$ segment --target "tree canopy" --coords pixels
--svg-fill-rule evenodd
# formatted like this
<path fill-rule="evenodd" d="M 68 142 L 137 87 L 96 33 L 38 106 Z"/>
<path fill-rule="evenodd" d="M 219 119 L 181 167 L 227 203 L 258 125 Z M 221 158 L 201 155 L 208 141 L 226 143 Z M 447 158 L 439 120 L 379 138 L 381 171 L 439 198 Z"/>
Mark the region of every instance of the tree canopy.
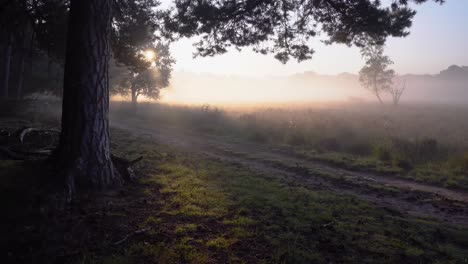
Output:
<path fill-rule="evenodd" d="M 384 103 L 383 102 L 380 96 L 382 92 L 388 92 L 391 90 L 395 74 L 394 70 L 388 68 L 393 62 L 389 57 L 383 54 L 384 48 L 381 44 L 376 46 L 367 46 L 362 49 L 362 55 L 366 60 L 364 67 L 360 70 L 359 75 L 359 80 L 363 86 L 372 92 L 378 99 L 380 103 Z"/>
<path fill-rule="evenodd" d="M 115 60 L 118 66 L 123 66 L 129 71 L 117 77 L 118 81 L 111 88 L 114 93 L 118 93 L 122 95 L 131 95 L 132 101 L 135 109 L 138 96 L 143 95 L 152 99 L 158 99 L 160 95 L 160 89 L 168 86 L 174 60 L 171 56 L 169 49 L 169 44 L 157 41 L 154 33 L 157 28 L 156 21 L 156 12 L 153 7 L 159 3 L 155 1 L 124 1 L 125 6 L 119 5 L 120 9 L 113 26 L 112 47 Z"/>
<path fill-rule="evenodd" d="M 136 107 L 137 99 L 141 95 L 151 99 L 159 99 L 160 95 L 160 90 L 168 86 L 171 77 L 172 67 L 175 61 L 171 56 L 168 44 L 158 43 L 151 46 L 144 45 L 145 49 L 135 50 L 135 55 L 122 58 L 116 65 L 120 66 L 127 67 L 127 72 L 120 71 L 120 76 L 116 76 L 117 80 L 111 88 L 114 93 L 126 96 L 130 95 L 131 96 L 134 107 Z M 128 61 L 122 60 L 127 58 L 132 58 Z"/>
<path fill-rule="evenodd" d="M 390 5 L 384 5 L 380 0 L 352 0 L 348 1 L 334 0 L 207 0 L 200 1 L 184 0 L 175 0 L 175 7 L 164 12 L 163 16 L 165 37 L 179 36 L 184 37 L 200 36 L 200 41 L 196 45 L 196 55 L 205 56 L 211 56 L 227 52 L 229 47 L 240 48 L 248 46 L 253 46 L 254 51 L 264 54 L 273 53 L 276 58 L 284 63 L 293 58 L 302 61 L 311 58 L 315 50 L 309 45 L 309 40 L 323 33 L 322 38 L 326 44 L 339 43 L 350 45 L 365 46 L 370 37 L 375 44 L 382 45 L 388 36 L 399 37 L 407 36 L 412 19 L 416 12 L 409 7 L 409 3 L 423 3 L 429 0 L 393 0 Z M 445 0 L 432 0 L 442 4 Z"/>

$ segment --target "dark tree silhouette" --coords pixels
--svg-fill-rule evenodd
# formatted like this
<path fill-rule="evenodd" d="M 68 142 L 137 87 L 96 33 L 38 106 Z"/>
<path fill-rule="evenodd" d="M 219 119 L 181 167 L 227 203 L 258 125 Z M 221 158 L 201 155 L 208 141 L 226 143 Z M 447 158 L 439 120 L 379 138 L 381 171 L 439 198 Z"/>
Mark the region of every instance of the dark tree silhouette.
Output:
<path fill-rule="evenodd" d="M 71 198 L 76 189 L 101 189 L 122 184 L 123 180 L 113 166 L 110 151 L 108 111 L 109 103 L 109 87 L 108 66 L 111 53 L 110 46 L 111 22 L 111 0 L 71 0 L 67 42 L 63 96 L 62 119 L 62 128 L 59 145 L 55 152 L 55 158 L 65 178 L 68 191 L 67 197 Z"/>
<path fill-rule="evenodd" d="M 308 40 L 324 32 L 325 44 L 338 43 L 349 45 L 365 46 L 370 38 L 377 44 L 383 44 L 387 36 L 400 37 L 408 35 L 408 29 L 416 12 L 407 5 L 411 2 L 416 3 L 423 3 L 431 0 L 394 0 L 389 6 L 383 5 L 382 1 L 360 0 L 351 0 L 347 1 L 337 0 L 245 0 L 241 1 L 223 0 L 206 0 L 202 1 L 182 0 L 177 0 L 174 10 L 167 11 L 162 15 L 166 28 L 166 37 L 173 37 L 174 32 L 176 36 L 187 37 L 198 35 L 202 38 L 196 45 L 197 49 L 197 55 L 208 56 L 227 52 L 229 47 L 241 48 L 247 46 L 253 46 L 254 51 L 264 54 L 273 53 L 277 59 L 284 63 L 292 57 L 300 61 L 311 58 L 314 51 L 310 46 Z M 442 4 L 445 0 L 432 0 Z"/>
<path fill-rule="evenodd" d="M 136 112 L 138 96 L 142 95 L 154 99 L 158 99 L 160 89 L 168 86 L 174 60 L 171 56 L 169 49 L 169 45 L 156 40 L 154 32 L 157 27 L 155 23 L 156 12 L 151 8 L 158 3 L 150 2 L 129 2 L 125 9 L 121 9 L 121 12 L 114 24 L 114 29 L 112 39 L 112 46 L 115 60 L 118 66 L 124 66 L 128 69 L 128 73 L 120 76 L 119 80 L 113 84 L 111 91 L 125 96 L 130 95 L 132 100 L 132 107 L 134 112 Z M 153 54 L 154 58 L 148 58 L 147 54 Z"/>
<path fill-rule="evenodd" d="M 129 71 L 119 76 L 119 80 L 112 86 L 111 91 L 118 94 L 126 96 L 131 96 L 132 104 L 132 110 L 135 114 L 137 107 L 137 101 L 139 96 L 142 95 L 151 99 L 159 99 L 160 95 L 160 90 L 168 86 L 170 81 L 173 63 L 175 62 L 169 51 L 169 46 L 158 42 L 154 47 L 139 51 L 135 54 L 139 59 L 133 59 L 129 61 L 123 61 L 122 64 L 128 67 Z M 150 53 L 154 57 L 152 58 L 147 57 Z"/>

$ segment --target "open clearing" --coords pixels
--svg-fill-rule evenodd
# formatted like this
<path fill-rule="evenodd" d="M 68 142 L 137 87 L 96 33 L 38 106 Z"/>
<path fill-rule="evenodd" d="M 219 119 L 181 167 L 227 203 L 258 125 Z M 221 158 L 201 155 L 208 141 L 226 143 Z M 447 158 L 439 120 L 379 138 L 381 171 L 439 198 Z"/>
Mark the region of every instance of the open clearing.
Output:
<path fill-rule="evenodd" d="M 384 208 L 389 208 L 413 215 L 438 219 L 448 223 L 468 226 L 468 192 L 461 190 L 451 190 L 444 188 L 388 176 L 346 170 L 315 161 L 309 160 L 299 157 L 287 149 L 271 148 L 256 144 L 233 140 L 227 137 L 222 138 L 169 126 L 152 126 L 151 123 L 126 119 L 113 122 L 112 126 L 154 139 L 156 142 L 177 147 L 186 151 L 206 156 L 210 158 L 244 166 L 256 172 L 285 180 L 311 189 L 326 190 L 353 195 L 373 203 Z"/>

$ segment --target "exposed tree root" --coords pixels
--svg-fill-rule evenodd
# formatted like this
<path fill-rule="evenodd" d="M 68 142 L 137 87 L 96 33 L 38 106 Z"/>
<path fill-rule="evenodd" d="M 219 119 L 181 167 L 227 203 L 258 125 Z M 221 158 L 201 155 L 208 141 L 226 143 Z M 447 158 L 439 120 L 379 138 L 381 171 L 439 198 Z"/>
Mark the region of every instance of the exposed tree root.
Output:
<path fill-rule="evenodd" d="M 34 128 L 25 128 L 21 130 L 19 134 L 19 139 L 22 144 L 24 142 L 24 138 L 27 134 L 32 132 L 34 131 L 38 131 L 38 129 Z"/>
<path fill-rule="evenodd" d="M 134 231 L 128 234 L 122 239 L 113 243 L 114 246 L 120 245 L 121 244 L 128 240 L 131 237 L 140 234 L 145 233 L 151 230 L 150 226 L 149 228 L 146 228 Z"/>
<path fill-rule="evenodd" d="M 135 173 L 131 167 L 135 164 L 143 159 L 143 157 L 141 156 L 133 160 L 129 160 L 119 157 L 112 155 L 112 160 L 119 173 L 121 174 L 126 182 L 133 182 L 136 177 Z"/>

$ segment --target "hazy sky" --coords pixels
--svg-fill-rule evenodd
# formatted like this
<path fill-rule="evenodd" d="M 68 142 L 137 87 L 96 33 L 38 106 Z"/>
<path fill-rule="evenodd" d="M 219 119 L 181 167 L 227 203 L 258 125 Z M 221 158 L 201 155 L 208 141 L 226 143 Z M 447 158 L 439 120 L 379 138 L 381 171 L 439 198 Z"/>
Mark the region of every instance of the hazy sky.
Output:
<path fill-rule="evenodd" d="M 468 0 L 449 0 L 441 6 L 432 2 L 416 6 L 417 14 L 413 22 L 410 36 L 403 38 L 393 38 L 388 40 L 386 53 L 394 60 L 395 64 L 393 68 L 399 73 L 436 73 L 452 64 L 468 65 Z M 286 75 L 298 72 L 313 71 L 324 74 L 335 74 L 343 72 L 357 73 L 363 62 L 357 49 L 339 45 L 326 46 L 316 39 L 311 43 L 316 52 L 312 60 L 299 63 L 291 61 L 284 66 L 270 56 L 266 56 L 254 53 L 248 47 L 240 52 L 234 50 L 222 55 L 211 58 L 192 58 L 193 47 L 191 39 L 185 39 L 173 44 L 172 52 L 177 61 L 175 70 L 179 71 L 202 72 L 229 75 L 249 75 L 253 76 L 276 75 Z M 165 5 L 169 0 L 163 0 Z"/>

